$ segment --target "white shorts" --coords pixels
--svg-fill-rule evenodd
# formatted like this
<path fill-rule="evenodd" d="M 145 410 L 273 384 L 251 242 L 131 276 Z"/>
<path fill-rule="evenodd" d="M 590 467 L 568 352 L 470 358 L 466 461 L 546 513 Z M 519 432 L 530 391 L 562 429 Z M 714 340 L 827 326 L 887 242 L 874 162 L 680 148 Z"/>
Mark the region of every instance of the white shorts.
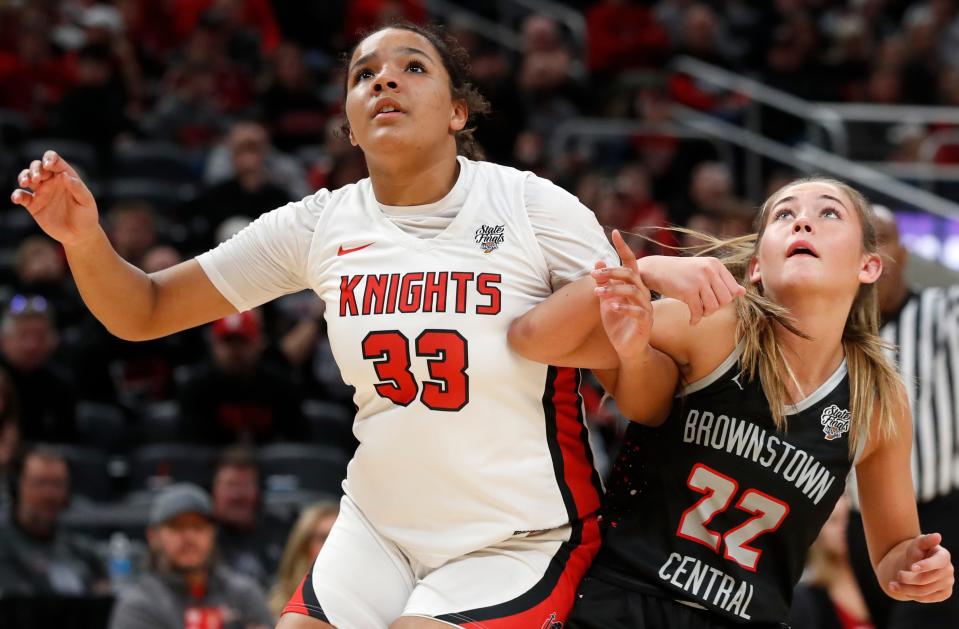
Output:
<path fill-rule="evenodd" d="M 515 536 L 503 542 L 462 556 L 432 569 L 410 559 L 399 546 L 381 536 L 353 502 L 344 495 L 337 520 L 312 569 L 285 608 L 283 613 L 299 613 L 323 620 L 340 629 L 385 629 L 400 616 L 428 617 L 458 627 L 473 629 L 535 629 L 561 627 L 570 611 L 579 582 L 599 549 L 600 535 L 595 517 L 544 532 Z"/>

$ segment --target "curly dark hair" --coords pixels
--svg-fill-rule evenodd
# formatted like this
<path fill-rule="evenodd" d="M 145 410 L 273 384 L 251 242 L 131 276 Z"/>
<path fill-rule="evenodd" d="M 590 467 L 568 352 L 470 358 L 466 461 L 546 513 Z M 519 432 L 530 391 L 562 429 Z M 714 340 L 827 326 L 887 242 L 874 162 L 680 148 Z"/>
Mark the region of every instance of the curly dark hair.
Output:
<path fill-rule="evenodd" d="M 479 160 L 485 159 L 485 152 L 474 137 L 477 119 L 491 111 L 490 103 L 468 79 L 470 68 L 469 56 L 465 49 L 460 46 L 456 40 L 444 32 L 439 25 L 422 26 L 408 22 L 402 21 L 384 25 L 374 30 L 363 33 L 360 39 L 343 57 L 344 65 L 348 67 L 350 61 L 360 43 L 373 34 L 388 29 L 398 29 L 405 30 L 418 34 L 430 42 L 437 51 L 450 78 L 450 91 L 453 99 L 465 101 L 468 112 L 467 122 L 463 129 L 455 133 L 458 154 L 470 159 Z M 349 134 L 350 129 L 348 121 L 342 125 L 340 130 L 345 134 Z M 347 72 L 346 89 L 349 90 L 349 76 Z"/>

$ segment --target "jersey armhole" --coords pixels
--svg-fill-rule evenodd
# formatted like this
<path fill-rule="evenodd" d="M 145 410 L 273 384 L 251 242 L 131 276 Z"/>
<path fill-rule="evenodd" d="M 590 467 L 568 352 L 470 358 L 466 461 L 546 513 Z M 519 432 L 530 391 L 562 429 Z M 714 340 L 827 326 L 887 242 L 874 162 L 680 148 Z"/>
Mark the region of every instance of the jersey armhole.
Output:
<path fill-rule="evenodd" d="M 713 370 L 710 373 L 696 381 L 688 384 L 679 390 L 675 397 L 678 398 L 703 390 L 720 379 L 723 375 L 737 363 L 743 352 L 744 346 L 744 341 L 740 340 L 730 354 Z"/>

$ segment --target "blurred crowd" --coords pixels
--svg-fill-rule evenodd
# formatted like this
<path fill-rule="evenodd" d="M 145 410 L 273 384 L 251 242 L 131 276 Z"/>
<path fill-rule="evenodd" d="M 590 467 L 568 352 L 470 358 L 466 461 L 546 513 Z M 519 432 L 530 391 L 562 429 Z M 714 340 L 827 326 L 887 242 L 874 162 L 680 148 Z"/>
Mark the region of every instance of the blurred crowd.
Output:
<path fill-rule="evenodd" d="M 665 125 L 674 102 L 735 122 L 745 117 L 749 101 L 667 68 L 679 54 L 754 76 L 772 86 L 812 100 L 931 105 L 959 105 L 959 8 L 953 0 L 566 1 L 585 17 L 584 39 L 560 20 L 503 1 L 460 0 L 452 15 L 430 15 L 423 0 L 353 0 L 347 3 L 279 0 L 0 0 L 0 178 L 12 191 L 18 171 L 54 147 L 80 171 L 95 193 L 108 236 L 124 259 L 148 272 L 162 270 L 224 241 L 260 214 L 323 187 L 336 188 L 366 176 L 362 156 L 341 133 L 345 76 L 342 56 L 365 30 L 387 20 L 440 21 L 472 57 L 471 79 L 493 104 L 476 135 L 490 160 L 537 172 L 568 188 L 596 213 L 602 226 L 635 233 L 630 242 L 641 254 L 669 252 L 697 241 L 659 228 L 673 224 L 724 237 L 747 232 L 755 211 L 732 160 L 706 141 L 674 137 Z M 269 594 L 269 611 L 249 610 L 249 627 L 267 623 L 294 587 L 332 524 L 339 481 L 353 449 L 351 391 L 341 380 L 325 334 L 322 306 L 313 295 L 299 294 L 173 337 L 135 344 L 115 339 L 85 311 L 59 246 L 38 232 L 26 212 L 7 203 L 0 208 L 0 509 L 5 528 L 0 537 L 0 597 L 118 593 L 142 573 L 170 580 L 169 564 L 223 565 L 251 582 L 222 577 L 220 596 L 244 596 L 248 586 Z M 857 142 L 857 149 L 884 159 L 915 160 L 920 141 L 939 128 L 895 126 Z M 600 467 L 616 445 L 621 423 L 594 386 L 586 395 Z M 648 123 L 653 132 L 569 140 L 557 132 L 585 116 Z M 515 49 L 486 38 L 474 27 L 478 18 L 497 22 L 518 35 Z M 800 141 L 806 128 L 770 118 L 765 133 L 786 142 Z M 155 514 L 159 493 L 171 491 L 176 507 Z M 770 169 L 766 186 L 774 188 L 792 173 Z M 217 524 L 216 549 L 202 537 Z M 946 147 L 936 160 L 959 161 Z M 179 536 L 197 537 L 185 552 Z"/>

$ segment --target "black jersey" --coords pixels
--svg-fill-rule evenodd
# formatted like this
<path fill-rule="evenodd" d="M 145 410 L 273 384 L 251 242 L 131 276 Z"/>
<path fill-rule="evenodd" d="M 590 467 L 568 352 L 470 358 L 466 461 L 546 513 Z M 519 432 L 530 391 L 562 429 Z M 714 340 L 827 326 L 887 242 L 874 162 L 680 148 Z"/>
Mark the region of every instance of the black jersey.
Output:
<path fill-rule="evenodd" d="M 738 347 L 714 372 L 687 388 L 676 401 L 666 422 L 656 429 L 632 423 L 612 472 L 604 516 L 608 533 L 592 574 L 626 588 L 658 594 L 703 607 L 737 623 L 783 622 L 787 617 L 793 588 L 802 572 L 807 551 L 842 493 L 851 463 L 849 451 L 849 390 L 845 362 L 821 387 L 798 404 L 787 408 L 787 430 L 777 432 L 758 378 L 750 383 L 740 371 Z"/>

